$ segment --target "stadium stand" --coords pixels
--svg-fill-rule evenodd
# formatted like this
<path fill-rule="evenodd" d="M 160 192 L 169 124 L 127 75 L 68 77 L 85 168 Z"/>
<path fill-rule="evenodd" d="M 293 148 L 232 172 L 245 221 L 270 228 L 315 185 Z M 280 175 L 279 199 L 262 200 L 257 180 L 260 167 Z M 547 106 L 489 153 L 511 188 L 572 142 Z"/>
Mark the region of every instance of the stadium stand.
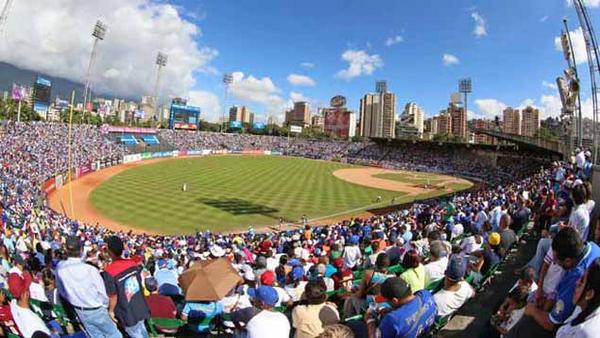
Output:
<path fill-rule="evenodd" d="M 129 146 L 133 146 L 138 144 L 138 141 L 133 135 L 129 134 L 124 134 L 120 137 L 120 141 L 124 144 Z"/>
<path fill-rule="evenodd" d="M 238 234 L 218 234 L 207 231 L 185 236 L 164 236 L 109 231 L 98 224 L 82 224 L 48 208 L 43 196 L 59 185 L 56 173 L 66 173 L 68 165 L 66 124 L 4 122 L 0 139 L 0 287 L 0 325 L 4 335 L 11 337 L 87 336 L 92 337 L 139 337 L 163 335 L 192 336 L 211 334 L 259 337 L 373 337 L 377 331 L 384 337 L 426 337 L 436 335 L 467 302 L 477 301 L 476 293 L 490 287 L 501 268 L 516 250 L 523 235 L 539 242 L 535 256 L 527 263 L 514 290 L 503 296 L 507 299 L 491 320 L 491 328 L 508 337 L 551 337 L 592 336 L 598 326 L 599 283 L 600 231 L 591 227 L 591 184 L 583 166 L 569 163 L 548 162 L 526 153 L 501 153 L 495 164 L 475 160 L 474 151 L 466 147 L 423 144 L 399 146 L 370 142 L 317 141 L 276 137 L 163 130 L 157 136 L 180 151 L 232 151 L 267 150 L 295 156 L 414 170 L 459 173 L 487 181 L 476 190 L 458 193 L 443 199 L 416 203 L 404 209 L 362 219 L 350 219 L 333 224 L 276 232 L 258 233 L 252 229 Z M 79 125 L 73 127 L 73 164 L 77 167 L 102 167 L 123 162 L 130 154 L 127 147 L 109 140 L 93 126 Z M 581 284 L 588 301 L 579 303 L 574 320 L 568 319 L 575 310 L 573 293 L 582 276 L 586 276 Z"/>

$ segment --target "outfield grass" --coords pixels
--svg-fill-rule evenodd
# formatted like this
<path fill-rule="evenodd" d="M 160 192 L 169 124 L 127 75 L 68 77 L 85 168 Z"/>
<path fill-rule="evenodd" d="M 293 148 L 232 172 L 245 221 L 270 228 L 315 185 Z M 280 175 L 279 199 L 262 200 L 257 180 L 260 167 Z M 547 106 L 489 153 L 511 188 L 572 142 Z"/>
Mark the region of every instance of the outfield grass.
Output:
<path fill-rule="evenodd" d="M 171 234 L 183 234 L 206 229 L 222 231 L 277 224 L 280 216 L 289 221 L 298 221 L 304 213 L 310 219 L 340 213 L 373 204 L 376 196 L 383 196 L 383 206 L 393 197 L 400 203 L 402 193 L 370 188 L 342 181 L 331 174 L 336 170 L 353 166 L 336 163 L 296 158 L 269 156 L 209 156 L 165 161 L 141 166 L 127 170 L 106 181 L 91 193 L 91 201 L 95 208 L 109 218 L 142 229 Z M 187 192 L 181 192 L 182 184 L 187 182 Z"/>

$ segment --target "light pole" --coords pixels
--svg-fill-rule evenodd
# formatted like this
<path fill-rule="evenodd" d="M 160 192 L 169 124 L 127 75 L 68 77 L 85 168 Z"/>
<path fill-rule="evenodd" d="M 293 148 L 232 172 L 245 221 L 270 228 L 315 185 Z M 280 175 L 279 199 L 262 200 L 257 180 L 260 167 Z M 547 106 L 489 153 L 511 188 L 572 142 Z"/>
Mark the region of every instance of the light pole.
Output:
<path fill-rule="evenodd" d="M 161 72 L 162 68 L 166 66 L 168 61 L 168 55 L 165 54 L 161 52 L 158 52 L 156 57 L 157 73 L 154 91 L 154 98 L 155 112 L 160 115 L 158 120 L 162 121 L 163 117 L 162 112 L 159 111 L 159 88 Z"/>
<path fill-rule="evenodd" d="M 88 101 L 88 95 L 91 101 L 91 70 L 96 56 L 96 52 L 98 41 L 103 40 L 106 34 L 107 26 L 101 20 L 97 20 L 92 33 L 94 40 L 89 62 L 86 74 L 84 91 L 83 104 L 83 112 L 87 111 L 86 110 L 86 106 Z"/>
<path fill-rule="evenodd" d="M 567 19 L 563 19 L 565 30 L 561 36 L 561 40 L 564 54 L 570 68 L 572 68 L 574 75 L 574 80 L 579 84 L 577 65 L 569 29 L 567 23 Z M 580 96 L 579 91 L 577 91 L 577 116 L 576 120 L 577 134 L 577 145 L 580 146 L 582 145 L 582 116 Z M 570 139 L 573 135 L 569 135 Z"/>
<path fill-rule="evenodd" d="M 222 118 L 221 129 L 220 131 L 223 132 L 224 126 L 226 122 L 225 121 L 227 106 L 227 101 L 229 88 L 233 81 L 233 77 L 231 73 L 227 73 L 223 75 L 224 91 L 224 105 Z"/>

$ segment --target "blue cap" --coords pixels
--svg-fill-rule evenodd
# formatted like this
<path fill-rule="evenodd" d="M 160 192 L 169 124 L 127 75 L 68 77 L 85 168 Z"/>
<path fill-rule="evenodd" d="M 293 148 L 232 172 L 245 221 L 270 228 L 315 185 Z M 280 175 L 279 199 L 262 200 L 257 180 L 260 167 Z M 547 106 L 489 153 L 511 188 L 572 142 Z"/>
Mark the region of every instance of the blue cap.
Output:
<path fill-rule="evenodd" d="M 276 305 L 279 299 L 277 291 L 271 286 L 262 285 L 257 288 L 252 288 L 248 289 L 248 295 L 252 298 L 260 300 L 264 304 L 272 306 Z"/>
<path fill-rule="evenodd" d="M 304 276 L 304 271 L 303 267 L 299 266 L 295 266 L 290 273 L 292 280 L 296 281 L 297 280 L 301 280 Z"/>
<path fill-rule="evenodd" d="M 358 244 L 360 239 L 361 238 L 357 235 L 352 235 L 349 241 L 351 245 L 352 244 Z"/>
<path fill-rule="evenodd" d="M 463 279 L 466 273 L 467 269 L 467 259 L 460 255 L 452 255 L 448 263 L 447 268 L 445 272 L 445 276 L 454 281 L 459 281 Z"/>

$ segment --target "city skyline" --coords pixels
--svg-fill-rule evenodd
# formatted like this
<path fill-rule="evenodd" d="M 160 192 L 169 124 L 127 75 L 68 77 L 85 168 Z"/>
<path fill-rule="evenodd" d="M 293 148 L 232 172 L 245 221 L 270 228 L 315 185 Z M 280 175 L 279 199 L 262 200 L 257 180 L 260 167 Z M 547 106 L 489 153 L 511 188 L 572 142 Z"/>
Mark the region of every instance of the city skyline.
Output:
<path fill-rule="evenodd" d="M 247 1 L 234 5 L 220 2 L 108 0 L 101 5 L 67 0 L 60 13 L 45 1 L 15 2 L 3 34 L 3 42 L 0 47 L 0 61 L 54 76 L 82 82 L 91 47 L 91 30 L 96 19 L 101 18 L 108 26 L 106 38 L 98 44 L 98 58 L 93 76 L 93 87 L 97 92 L 123 97 L 152 95 L 156 69 L 154 64 L 156 53 L 160 50 L 169 56 L 169 64 L 164 67 L 160 93 L 164 101 L 179 95 L 202 108 L 204 120 L 215 121 L 232 105 L 244 105 L 258 114 L 257 120 L 265 121 L 270 113 L 283 122 L 284 113 L 296 101 L 308 101 L 313 109 L 328 106 L 327 101 L 334 95 L 346 95 L 349 109 L 358 113 L 360 98 L 379 80 L 388 80 L 389 90 L 397 94 L 397 112 L 406 102 L 416 102 L 429 118 L 447 106 L 449 95 L 456 90 L 458 79 L 469 76 L 473 79 L 473 93 L 470 98 L 468 119 L 499 116 L 508 105 L 520 110 L 529 104 L 538 107 L 542 118 L 558 115 L 561 103 L 553 81 L 566 65 L 556 43 L 565 16 L 573 33 L 575 54 L 581 68 L 585 53 L 574 9 L 564 1 L 531 0 L 525 3 L 514 0 L 498 3 L 458 1 L 452 4 L 431 1 L 395 3 L 391 1 L 378 1 L 390 11 L 363 10 L 358 2 L 338 1 L 280 5 L 274 1 L 266 1 L 258 9 Z M 591 105 L 586 71 L 581 71 L 583 115 L 588 117 Z M 32 29 L 24 29 L 34 8 L 45 13 Z M 226 102 L 221 78 L 224 73 L 232 73 L 233 81 Z M 593 17 L 597 17 L 599 2 L 588 2 Z M 361 22 L 361 25 L 340 26 L 340 22 Z M 133 20 L 119 21 L 125 12 Z M 16 43 L 21 43 L 18 54 L 13 52 Z M 82 12 L 86 15 L 69 15 Z"/>

